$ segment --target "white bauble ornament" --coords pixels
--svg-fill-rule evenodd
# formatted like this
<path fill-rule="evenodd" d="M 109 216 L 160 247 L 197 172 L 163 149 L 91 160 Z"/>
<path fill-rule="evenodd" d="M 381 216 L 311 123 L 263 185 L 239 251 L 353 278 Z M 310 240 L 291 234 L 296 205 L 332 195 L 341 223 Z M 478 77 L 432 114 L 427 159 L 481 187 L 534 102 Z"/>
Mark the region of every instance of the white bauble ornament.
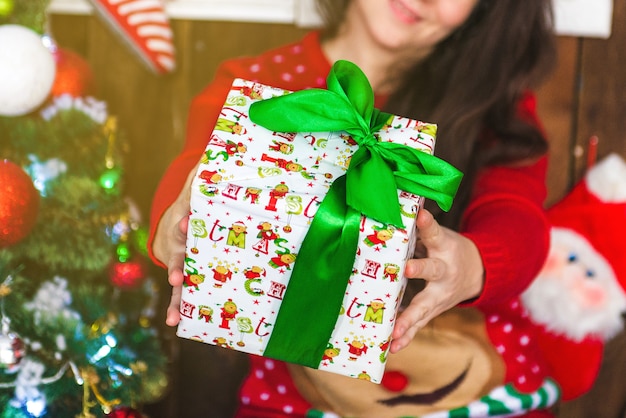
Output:
<path fill-rule="evenodd" d="M 0 26 L 0 115 L 9 116 L 19 116 L 31 112 L 44 102 L 48 96 L 55 78 L 56 66 L 52 53 L 44 46 L 40 35 L 24 26 L 9 24 Z"/>

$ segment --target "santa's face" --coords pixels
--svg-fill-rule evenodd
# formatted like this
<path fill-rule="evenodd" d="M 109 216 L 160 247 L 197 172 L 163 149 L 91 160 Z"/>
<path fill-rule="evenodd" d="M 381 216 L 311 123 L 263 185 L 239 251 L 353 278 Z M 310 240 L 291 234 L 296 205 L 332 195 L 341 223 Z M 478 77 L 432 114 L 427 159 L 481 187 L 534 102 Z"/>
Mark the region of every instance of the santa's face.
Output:
<path fill-rule="evenodd" d="M 587 334 L 606 336 L 612 335 L 621 328 L 621 313 L 626 307 L 626 297 L 610 265 L 604 257 L 596 251 L 586 239 L 572 230 L 553 227 L 551 233 L 551 248 L 544 267 L 533 283 L 522 297 L 525 305 L 534 321 L 547 326 L 576 340 L 580 340 Z"/>

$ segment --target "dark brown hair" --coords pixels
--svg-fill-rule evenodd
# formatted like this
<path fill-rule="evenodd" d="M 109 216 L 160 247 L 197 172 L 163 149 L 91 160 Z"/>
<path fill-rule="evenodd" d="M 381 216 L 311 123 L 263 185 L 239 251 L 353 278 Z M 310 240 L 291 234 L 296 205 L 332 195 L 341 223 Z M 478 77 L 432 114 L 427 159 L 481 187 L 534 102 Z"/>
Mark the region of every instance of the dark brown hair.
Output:
<path fill-rule="evenodd" d="M 539 127 L 520 118 L 517 111 L 518 103 L 524 92 L 537 87 L 553 67 L 556 51 L 550 0 L 480 0 L 469 19 L 447 38 L 440 42 L 429 56 L 405 73 L 399 86 L 390 97 L 384 110 L 395 114 L 435 123 L 439 125 L 436 154 L 441 158 L 451 163 L 466 174 L 452 210 L 447 215 L 429 206 L 443 225 L 456 228 L 470 196 L 473 182 L 480 168 L 492 164 L 510 164 L 535 159 L 547 152 L 547 143 Z M 349 0 L 318 0 L 318 6 L 327 23 L 325 36 L 334 36 L 343 20 Z"/>

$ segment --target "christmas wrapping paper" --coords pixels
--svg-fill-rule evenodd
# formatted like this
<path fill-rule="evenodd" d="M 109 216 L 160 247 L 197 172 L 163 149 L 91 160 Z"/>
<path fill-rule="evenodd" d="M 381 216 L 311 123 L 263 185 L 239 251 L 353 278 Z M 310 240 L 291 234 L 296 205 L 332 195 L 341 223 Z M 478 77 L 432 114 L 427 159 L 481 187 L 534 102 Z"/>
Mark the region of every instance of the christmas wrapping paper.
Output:
<path fill-rule="evenodd" d="M 329 97 L 330 91 L 306 92 L 321 97 L 309 97 L 249 81 L 236 79 L 219 117 L 193 182 L 180 322 L 178 336 L 252 354 L 265 356 L 379 383 L 383 375 L 390 337 L 406 282 L 403 274 L 405 260 L 413 254 L 415 218 L 426 194 L 448 208 L 461 174 L 432 156 L 435 144 L 436 125 L 382 113 L 371 107 L 369 85 L 360 71 L 347 63 L 329 75 L 329 90 L 338 90 L 340 99 Z M 365 160 L 379 158 L 378 145 L 399 149 L 392 171 L 376 166 L 363 169 Z M 379 181 L 397 178 L 426 177 L 427 180 L 409 180 L 418 185 L 399 190 Z M 354 118 L 356 125 L 368 126 L 353 129 L 322 131 L 320 127 L 336 127 L 337 120 Z M 304 102 L 315 115 L 305 112 L 294 119 L 289 112 Z M 362 168 L 361 182 L 346 175 L 349 165 Z M 360 205 L 378 205 L 373 218 Z M 316 113 L 324 107 L 327 123 L 310 122 L 321 118 Z"/>

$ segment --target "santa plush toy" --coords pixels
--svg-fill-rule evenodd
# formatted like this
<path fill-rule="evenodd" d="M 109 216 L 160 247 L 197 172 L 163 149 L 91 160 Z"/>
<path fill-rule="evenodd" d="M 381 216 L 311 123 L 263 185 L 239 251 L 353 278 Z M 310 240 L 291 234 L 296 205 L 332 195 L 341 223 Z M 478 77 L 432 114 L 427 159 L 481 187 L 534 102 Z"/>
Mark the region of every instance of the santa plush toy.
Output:
<path fill-rule="evenodd" d="M 564 199 L 549 209 L 548 215 L 552 224 L 550 252 L 542 271 L 522 296 L 522 301 L 531 319 L 539 328 L 538 342 L 552 371 L 551 375 L 561 386 L 563 400 L 574 399 L 589 390 L 597 377 L 602 359 L 604 344 L 623 329 L 622 313 L 626 311 L 626 260 L 623 241 L 626 236 L 626 162 L 616 154 L 611 154 L 587 171 L 585 176 Z"/>

